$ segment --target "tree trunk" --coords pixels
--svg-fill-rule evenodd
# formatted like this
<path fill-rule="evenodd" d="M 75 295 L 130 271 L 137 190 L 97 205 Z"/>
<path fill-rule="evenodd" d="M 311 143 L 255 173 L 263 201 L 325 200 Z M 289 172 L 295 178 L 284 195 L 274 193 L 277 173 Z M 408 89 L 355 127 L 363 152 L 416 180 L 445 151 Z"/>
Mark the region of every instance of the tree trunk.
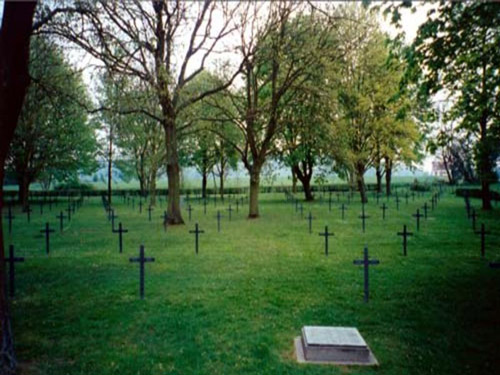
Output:
<path fill-rule="evenodd" d="M 312 166 L 309 171 L 304 172 L 300 169 L 299 165 L 295 165 L 294 168 L 294 172 L 297 178 L 301 183 L 303 187 L 306 202 L 307 201 L 313 201 L 314 197 L 312 193 L 311 181 L 312 177 Z M 304 169 L 307 169 L 305 162 L 304 165 Z"/>
<path fill-rule="evenodd" d="M 29 203 L 29 187 L 31 182 L 29 177 L 25 174 L 23 175 L 18 177 L 19 191 L 19 203 L 20 203 L 23 210 L 24 210 L 28 207 Z"/>
<path fill-rule="evenodd" d="M 383 192 L 382 191 L 382 173 L 380 163 L 376 168 L 376 191 L 379 193 Z"/>
<path fill-rule="evenodd" d="M 444 154 L 442 157 L 443 160 L 443 164 L 448 178 L 449 184 L 450 185 L 454 185 L 454 179 L 450 171 L 449 165 L 448 163 L 448 159 Z"/>
<path fill-rule="evenodd" d="M 203 171 L 202 176 L 202 198 L 206 198 L 207 182 L 207 171 Z"/>
<path fill-rule="evenodd" d="M 219 191 L 222 202 L 224 199 L 224 174 L 222 171 L 219 177 Z"/>
<path fill-rule="evenodd" d="M 149 187 L 149 189 L 150 205 L 153 206 L 156 204 L 156 169 L 154 169 L 151 173 Z"/>
<path fill-rule="evenodd" d="M 297 191 L 297 177 L 294 170 L 294 169 L 293 165 L 291 168 L 292 176 L 292 192 L 294 195 Z"/>
<path fill-rule="evenodd" d="M 0 194 L 0 212 L 2 212 L 3 200 L 3 187 L 5 163 L 8 149 L 16 128 L 27 88 L 29 84 L 28 64 L 29 58 L 29 43 L 32 30 L 32 23 L 36 2 L 3 2 L 4 7 L 0 35 L 0 132 Z M 4 242 L 2 221 L 3 215 L 0 215 L 0 323 L 1 327 L 0 374 L 14 374 L 16 369 L 16 361 L 6 289 L 6 276 Z"/>
<path fill-rule="evenodd" d="M 109 143 L 108 162 L 107 173 L 108 177 L 107 182 L 107 192 L 108 204 L 111 205 L 112 203 L 112 159 L 113 155 L 112 151 L 113 143 L 113 125 L 110 124 Z"/>
<path fill-rule="evenodd" d="M 258 201 L 260 185 L 260 167 L 257 168 L 255 164 L 250 172 L 250 187 L 249 210 L 249 218 L 251 219 L 259 217 L 259 212 Z"/>
<path fill-rule="evenodd" d="M 170 116 L 165 118 L 164 127 L 166 134 L 167 166 L 168 190 L 167 212 L 168 216 L 168 225 L 184 224 L 182 217 L 180 206 L 180 169 L 178 155 L 177 134 L 177 130 L 175 127 L 175 119 L 171 112 Z"/>
<path fill-rule="evenodd" d="M 490 177 L 492 173 L 492 166 L 490 162 L 490 148 L 488 143 L 486 131 L 487 131 L 487 115 L 485 111 L 481 117 L 480 124 L 480 128 L 479 163 L 480 177 L 482 190 L 481 194 L 482 198 L 482 210 L 491 210 L 492 207 L 491 203 L 490 190 Z"/>
<path fill-rule="evenodd" d="M 392 170 L 392 165 L 393 163 L 391 159 L 387 157 L 385 159 L 385 168 L 386 188 L 386 195 L 389 196 L 391 195 L 391 190 Z"/>
<path fill-rule="evenodd" d="M 357 163 L 356 170 L 356 177 L 357 187 L 360 193 L 360 198 L 362 203 L 368 203 L 368 201 L 366 191 L 366 187 L 364 179 L 365 167 L 363 163 Z"/>

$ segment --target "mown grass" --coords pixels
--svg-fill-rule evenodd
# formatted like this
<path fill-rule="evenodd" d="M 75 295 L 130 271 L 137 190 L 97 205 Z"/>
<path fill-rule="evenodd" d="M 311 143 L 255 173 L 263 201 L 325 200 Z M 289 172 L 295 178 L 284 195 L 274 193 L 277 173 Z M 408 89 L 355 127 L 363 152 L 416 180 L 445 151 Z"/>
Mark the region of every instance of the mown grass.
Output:
<path fill-rule="evenodd" d="M 150 224 L 145 211 L 141 214 L 119 198 L 113 202 L 118 218 L 129 231 L 124 237 L 124 254 L 118 254 L 118 235 L 111 233 L 111 226 L 99 199 L 87 200 L 61 235 L 57 230 L 51 241 L 51 254 L 45 255 L 43 238 L 39 231 L 47 220 L 57 229 L 56 214 L 64 204 L 40 216 L 36 206 L 30 225 L 17 209 L 13 235 L 5 243 L 15 245 L 17 255 L 26 257 L 25 263 L 17 265 L 17 289 L 12 308 L 17 353 L 23 374 L 184 374 L 497 374 L 500 367 L 498 352 L 500 341 L 500 271 L 488 267 L 488 261 L 500 259 L 500 230 L 498 210 L 480 214 L 478 225 L 483 221 L 492 234 L 487 237 L 486 259 L 481 259 L 479 236 L 475 235 L 466 217 L 463 200 L 445 192 L 417 234 L 412 213 L 430 199 L 430 193 L 396 209 L 394 200 L 386 201 L 390 208 L 385 221 L 373 198 L 367 206 L 367 232 L 361 234 L 360 203 L 352 202 L 342 222 L 336 196 L 330 213 L 327 200 L 304 204 L 304 215 L 311 211 L 314 217 L 313 234 L 309 235 L 307 223 L 281 195 L 261 195 L 261 219 L 247 220 L 245 206 L 228 221 L 226 210 L 221 233 L 217 233 L 215 210 L 227 208 L 228 203 L 208 204 L 206 216 L 201 205 L 193 202 L 193 222 L 163 231 L 160 215 L 164 210 L 158 204 Z M 300 365 L 294 360 L 293 341 L 304 325 L 354 326 L 359 328 L 381 365 L 373 368 Z M 363 304 L 363 272 L 351 262 L 361 257 L 364 244 L 368 246 L 371 257 L 379 259 L 381 264 L 371 269 L 371 301 Z M 156 262 L 146 264 L 146 299 L 138 298 L 138 264 L 129 262 L 128 257 L 137 256 L 140 243 L 145 245 L 146 255 L 156 257 Z M 415 235 L 409 239 L 408 256 L 402 257 L 401 237 L 395 236 L 405 223 Z M 205 232 L 201 237 L 199 255 L 194 254 L 194 236 L 188 233 L 196 221 Z M 330 256 L 324 256 L 324 238 L 317 235 L 327 225 L 336 235 L 330 238 Z M 479 208 L 479 201 L 472 200 L 474 207 Z"/>

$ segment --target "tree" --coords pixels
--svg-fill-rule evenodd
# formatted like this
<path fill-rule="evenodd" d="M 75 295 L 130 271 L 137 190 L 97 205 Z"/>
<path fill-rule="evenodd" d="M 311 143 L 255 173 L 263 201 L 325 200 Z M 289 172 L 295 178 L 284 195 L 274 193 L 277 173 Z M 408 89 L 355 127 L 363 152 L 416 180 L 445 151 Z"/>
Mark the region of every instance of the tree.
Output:
<path fill-rule="evenodd" d="M 0 31 L 0 134 L 0 178 L 0 213 L 3 206 L 3 183 L 5 172 L 4 168 L 10 143 L 14 135 L 26 91 L 30 82 L 28 69 L 29 53 L 29 46 L 36 2 L 3 2 L 4 6 Z M 2 216 L 0 216 L 0 311 L 1 337 L 0 356 L 0 372 L 4 374 L 14 373 L 16 369 L 16 362 L 11 324 L 7 298 L 5 256 L 2 223 Z"/>
<path fill-rule="evenodd" d="M 228 140 L 238 152 L 242 162 L 250 176 L 249 218 L 259 218 L 258 201 L 261 171 L 266 160 L 274 151 L 274 142 L 284 124 L 280 120 L 284 108 L 292 96 L 292 91 L 308 79 L 310 66 L 321 63 L 329 40 L 327 31 L 330 26 L 322 13 L 312 12 L 306 17 L 298 16 L 294 18 L 294 14 L 300 14 L 308 12 L 304 5 L 293 2 L 274 2 L 267 4 L 261 4 L 253 9 L 253 19 L 262 19 L 262 22 L 252 22 L 242 21 L 241 36 L 242 43 L 240 50 L 244 62 L 242 72 L 244 87 L 238 91 L 232 90 L 227 91 L 232 107 L 218 106 L 225 121 L 230 121 L 241 134 L 239 145 Z"/>
<path fill-rule="evenodd" d="M 108 109 L 102 113 L 102 118 L 109 130 L 108 135 L 109 144 L 107 151 L 112 150 L 113 141 L 118 150 L 122 160 L 116 164 L 123 169 L 128 169 L 123 165 L 130 163 L 139 182 L 141 195 L 145 196 L 149 195 L 151 205 L 156 204 L 156 180 L 162 169 L 166 159 L 164 134 L 159 123 L 143 113 L 134 112 L 122 114 L 123 110 L 131 107 L 131 103 L 146 109 L 153 114 L 159 107 L 155 96 L 141 81 L 136 79 L 103 75 L 101 91 L 101 106 Z M 108 156 L 108 175 L 111 175 L 112 159 L 112 153 L 107 152 Z"/>
<path fill-rule="evenodd" d="M 47 27 L 48 31 L 72 42 L 102 62 L 107 70 L 119 75 L 132 76 L 139 79 L 151 88 L 156 95 L 161 111 L 160 116 L 143 108 L 131 107 L 121 112 L 140 112 L 159 122 L 165 131 L 166 165 L 168 180 L 168 224 L 183 224 L 180 206 L 180 197 L 179 134 L 191 123 L 181 123 L 178 119 L 182 112 L 198 101 L 228 87 L 239 72 L 239 67 L 229 74 L 222 85 L 208 91 L 198 92 L 188 97 L 184 92 L 186 85 L 204 71 L 208 58 L 217 52 L 221 41 L 235 30 L 234 17 L 239 8 L 238 4 L 222 3 L 206 0 L 202 2 L 162 1 L 143 2 L 136 0 L 129 2 L 112 2 L 104 0 L 93 2 L 77 2 L 55 18 Z M 225 71 L 231 71 L 230 67 L 226 67 Z"/>
<path fill-rule="evenodd" d="M 87 101 L 85 88 L 80 76 L 65 62 L 61 52 L 46 38 L 39 36 L 32 38 L 30 62 L 29 68 L 32 81 L 27 93 L 7 158 L 7 164 L 16 174 L 19 186 L 19 200 L 24 208 L 28 205 L 29 186 L 43 175 L 44 179 L 54 180 L 76 179 L 79 172 L 91 173 L 96 166 L 95 157 L 96 146 L 94 128 L 87 118 L 86 111 L 80 104 Z"/>
<path fill-rule="evenodd" d="M 475 146 L 475 158 L 482 189 L 482 209 L 487 210 L 491 209 L 491 201 L 489 185 L 497 179 L 493 169 L 496 163 L 500 123 L 500 102 L 497 97 L 500 87 L 500 76 L 498 72 L 500 64 L 500 27 L 500 3 L 482 1 L 454 2 L 440 1 L 438 7 L 429 11 L 428 20 L 420 26 L 414 44 L 414 52 L 410 57 L 410 68 L 419 70 L 421 79 L 419 83 L 422 96 L 443 95 L 453 104 L 445 116 L 458 122 L 457 130 L 464 130 L 477 139 Z"/>

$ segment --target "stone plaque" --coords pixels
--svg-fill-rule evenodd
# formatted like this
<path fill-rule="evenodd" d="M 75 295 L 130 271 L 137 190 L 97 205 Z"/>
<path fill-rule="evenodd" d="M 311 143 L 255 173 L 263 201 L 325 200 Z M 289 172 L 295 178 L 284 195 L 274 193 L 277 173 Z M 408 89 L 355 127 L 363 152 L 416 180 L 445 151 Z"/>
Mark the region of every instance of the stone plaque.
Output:
<path fill-rule="evenodd" d="M 378 365 L 377 361 L 371 352 L 365 341 L 356 328 L 346 327 L 334 327 L 306 326 L 302 328 L 302 336 L 295 339 L 295 345 L 298 362 L 348 365 Z"/>

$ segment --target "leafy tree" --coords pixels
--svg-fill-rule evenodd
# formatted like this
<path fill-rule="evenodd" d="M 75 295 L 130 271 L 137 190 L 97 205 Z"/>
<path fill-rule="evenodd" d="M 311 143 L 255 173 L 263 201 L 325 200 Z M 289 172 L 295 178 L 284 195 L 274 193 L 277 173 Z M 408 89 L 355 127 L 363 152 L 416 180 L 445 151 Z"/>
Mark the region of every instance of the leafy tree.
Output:
<path fill-rule="evenodd" d="M 500 125 L 500 102 L 497 95 L 500 90 L 500 77 L 498 73 L 500 65 L 500 4 L 496 2 L 477 1 L 455 2 L 440 1 L 438 7 L 429 11 L 429 19 L 420 26 L 414 44 L 414 52 L 410 57 L 411 68 L 418 68 L 421 77 L 420 84 L 422 96 L 426 96 L 439 94 L 446 97 L 452 104 L 446 114 L 448 118 L 458 121 L 457 131 L 464 130 L 476 139 L 474 151 L 478 175 L 482 186 L 482 206 L 485 211 L 491 209 L 490 184 L 496 180 L 496 175 L 493 170 L 498 156 Z"/>
<path fill-rule="evenodd" d="M 96 145 L 93 126 L 88 122 L 85 110 L 80 104 L 87 100 L 85 89 L 80 76 L 65 62 L 61 52 L 46 38 L 40 36 L 32 38 L 29 70 L 33 81 L 27 92 L 7 160 L 8 165 L 16 174 L 19 186 L 19 199 L 24 208 L 28 205 L 29 185 L 41 177 L 51 180 L 55 178 L 59 180 L 76 179 L 79 172 L 90 173 L 96 167 L 95 156 Z"/>

